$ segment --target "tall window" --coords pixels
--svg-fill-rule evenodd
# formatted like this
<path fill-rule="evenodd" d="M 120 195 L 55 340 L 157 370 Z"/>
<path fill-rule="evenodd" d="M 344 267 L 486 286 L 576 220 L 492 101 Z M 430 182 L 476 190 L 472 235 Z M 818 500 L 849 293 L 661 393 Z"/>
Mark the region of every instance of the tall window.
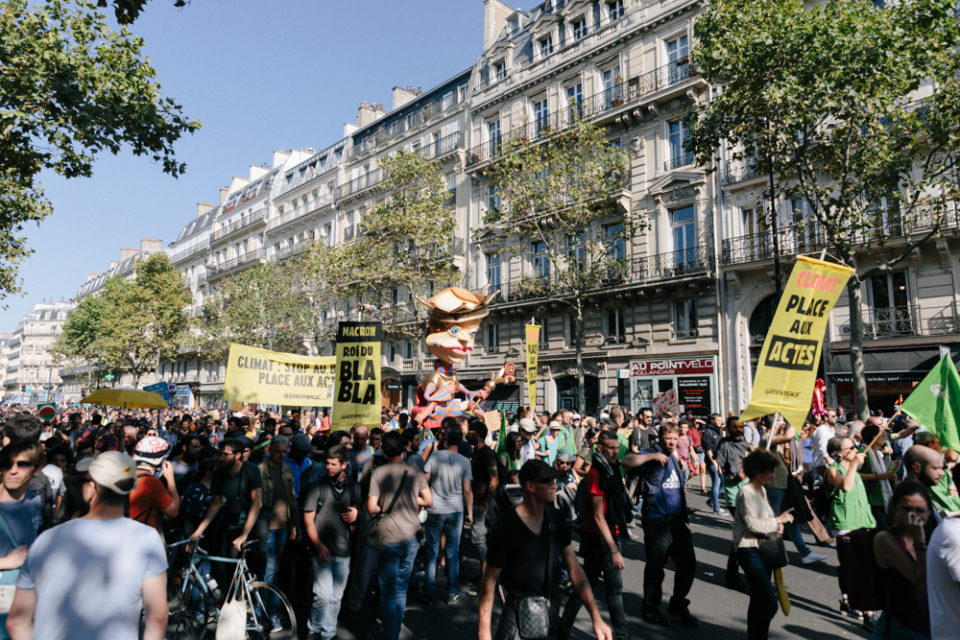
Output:
<path fill-rule="evenodd" d="M 867 281 L 867 296 L 870 309 L 865 324 L 865 332 L 872 337 L 888 337 L 914 334 L 916 325 L 910 302 L 906 269 L 892 272 L 879 274 L 870 277 Z"/>
<path fill-rule="evenodd" d="M 488 210 L 492 211 L 499 208 L 501 204 L 501 202 L 498 185 L 493 184 L 487 185 L 487 206 Z"/>
<path fill-rule="evenodd" d="M 507 76 L 505 61 L 501 59 L 502 60 L 495 61 L 493 65 L 493 73 L 494 79 L 498 81 L 503 79 Z"/>
<path fill-rule="evenodd" d="M 675 339 L 695 338 L 698 334 L 697 323 L 696 302 L 692 299 L 685 299 L 681 300 L 675 300 L 673 305 L 674 335 Z"/>
<path fill-rule="evenodd" d="M 488 353 L 498 353 L 499 344 L 498 325 L 494 323 L 487 323 L 485 331 L 485 348 Z"/>
<path fill-rule="evenodd" d="M 535 131 L 537 136 L 541 135 L 544 129 L 546 129 L 548 125 L 548 101 L 545 97 L 533 103 L 533 110 L 535 125 Z"/>
<path fill-rule="evenodd" d="M 625 331 L 623 319 L 623 312 L 622 308 L 616 308 L 608 311 L 606 321 L 606 339 L 608 343 L 622 344 L 626 342 L 625 337 Z"/>
<path fill-rule="evenodd" d="M 539 50 L 540 58 L 544 58 L 548 56 L 553 53 L 553 41 L 552 36 L 548 36 L 543 38 L 538 41 L 538 46 Z"/>
<path fill-rule="evenodd" d="M 672 170 L 689 164 L 693 161 L 692 153 L 684 149 L 684 145 L 689 139 L 689 133 L 682 120 L 677 120 L 669 123 L 669 136 L 670 158 L 665 169 Z"/>
<path fill-rule="evenodd" d="M 491 155 L 499 153 L 501 146 L 501 124 L 499 119 L 487 122 L 487 132 Z"/>
<path fill-rule="evenodd" d="M 676 263 L 677 267 L 696 262 L 696 240 L 694 207 L 691 205 L 686 207 L 675 209 L 670 212 Z"/>
<path fill-rule="evenodd" d="M 615 0 L 606 2 L 606 6 L 608 18 L 611 21 L 618 19 L 624 15 L 624 4 L 623 0 Z"/>
<path fill-rule="evenodd" d="M 741 208 L 741 214 L 745 241 L 743 245 L 744 256 L 735 258 L 738 260 L 743 259 L 754 260 L 768 258 L 772 249 L 772 238 L 767 232 L 768 222 L 762 207 Z"/>
<path fill-rule="evenodd" d="M 668 65 L 668 71 L 667 78 L 669 85 L 689 78 L 689 51 L 688 36 L 685 34 L 666 42 L 666 48 Z"/>
<path fill-rule="evenodd" d="M 550 265 L 547 252 L 547 245 L 543 242 L 535 242 L 532 247 L 534 276 L 538 279 L 544 281 L 548 280 L 550 275 Z"/>
<path fill-rule="evenodd" d="M 794 248 L 795 252 L 801 253 L 818 250 L 818 227 L 816 219 L 811 213 L 809 205 L 805 199 L 795 198 L 790 200 L 792 215 Z"/>
<path fill-rule="evenodd" d="M 487 267 L 486 272 L 487 278 L 487 282 L 494 291 L 501 286 L 501 258 L 499 254 L 487 254 Z"/>
<path fill-rule="evenodd" d="M 619 106 L 620 101 L 622 101 L 622 88 L 618 82 L 619 76 L 619 67 L 606 69 L 601 72 L 603 85 L 605 94 L 605 99 L 606 107 L 610 108 L 614 106 Z"/>
<path fill-rule="evenodd" d="M 569 112 L 569 120 L 573 121 L 583 117 L 583 97 L 582 84 L 578 83 L 566 88 L 566 95 Z"/>
<path fill-rule="evenodd" d="M 603 233 L 607 248 L 610 265 L 608 272 L 608 277 L 612 279 L 620 279 L 625 275 L 626 269 L 625 241 L 624 234 L 625 228 L 623 222 L 610 224 L 603 227 Z"/>
<path fill-rule="evenodd" d="M 575 19 L 572 23 L 572 31 L 573 39 L 577 40 L 581 39 L 587 35 L 587 28 L 585 19 L 582 17 Z"/>
<path fill-rule="evenodd" d="M 586 250 L 584 236 L 583 232 L 578 234 L 569 236 L 566 240 L 567 250 L 567 259 L 569 264 L 582 268 L 584 266 L 586 258 Z"/>

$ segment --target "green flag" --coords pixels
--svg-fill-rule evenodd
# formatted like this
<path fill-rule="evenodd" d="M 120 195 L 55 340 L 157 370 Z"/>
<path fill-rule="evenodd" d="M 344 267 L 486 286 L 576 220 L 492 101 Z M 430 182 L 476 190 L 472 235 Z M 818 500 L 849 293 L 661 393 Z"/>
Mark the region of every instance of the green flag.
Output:
<path fill-rule="evenodd" d="M 506 411 L 502 409 L 500 410 L 501 424 L 496 445 L 496 455 L 506 455 L 506 440 L 507 434 Z"/>
<path fill-rule="evenodd" d="M 901 410 L 912 417 L 923 426 L 938 437 L 942 446 L 955 450 L 960 451 L 960 398 L 960 376 L 950 356 L 945 355 L 919 384 L 901 406 Z"/>

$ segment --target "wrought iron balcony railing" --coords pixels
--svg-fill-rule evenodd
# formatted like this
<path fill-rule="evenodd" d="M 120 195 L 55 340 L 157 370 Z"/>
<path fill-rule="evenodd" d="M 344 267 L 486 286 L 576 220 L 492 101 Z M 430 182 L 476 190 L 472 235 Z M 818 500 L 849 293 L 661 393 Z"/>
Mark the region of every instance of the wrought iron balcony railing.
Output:
<path fill-rule="evenodd" d="M 228 236 L 242 229 L 263 221 L 265 212 L 261 210 L 248 216 L 244 216 L 240 219 L 232 222 L 229 224 L 214 231 L 211 235 L 211 241 L 216 241 Z"/>

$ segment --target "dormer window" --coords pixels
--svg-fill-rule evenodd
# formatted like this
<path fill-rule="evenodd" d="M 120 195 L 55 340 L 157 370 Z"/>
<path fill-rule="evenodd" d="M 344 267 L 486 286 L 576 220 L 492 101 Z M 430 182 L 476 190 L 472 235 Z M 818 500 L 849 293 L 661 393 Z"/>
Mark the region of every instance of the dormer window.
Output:
<path fill-rule="evenodd" d="M 581 39 L 587 35 L 587 27 L 586 22 L 584 17 L 580 17 L 573 20 L 572 25 L 572 29 L 573 39 L 577 40 Z"/>
<path fill-rule="evenodd" d="M 493 75 L 494 79 L 498 81 L 505 79 L 507 74 L 505 61 L 502 59 L 493 62 Z"/>
<path fill-rule="evenodd" d="M 543 38 L 538 41 L 540 58 L 545 58 L 553 53 L 553 40 L 552 36 L 548 36 Z"/>

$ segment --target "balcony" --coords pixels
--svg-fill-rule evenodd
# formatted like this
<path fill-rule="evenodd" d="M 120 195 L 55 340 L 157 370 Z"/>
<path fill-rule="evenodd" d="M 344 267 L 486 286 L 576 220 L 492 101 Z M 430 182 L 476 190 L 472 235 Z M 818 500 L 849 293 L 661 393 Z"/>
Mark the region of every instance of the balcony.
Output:
<path fill-rule="evenodd" d="M 634 281 L 646 282 L 679 278 L 696 275 L 704 275 L 709 271 L 713 258 L 711 248 L 705 245 L 701 245 L 691 248 L 644 257 L 636 258 L 632 261 L 632 277 Z"/>
<path fill-rule="evenodd" d="M 463 133 L 459 131 L 448 135 L 425 146 L 420 148 L 418 151 L 422 158 L 430 160 L 443 158 L 463 147 Z"/>
<path fill-rule="evenodd" d="M 699 74 L 691 62 L 681 61 L 666 64 L 647 73 L 633 78 L 628 81 L 605 88 L 577 104 L 567 106 L 537 119 L 532 122 L 515 128 L 497 138 L 473 147 L 467 155 L 466 166 L 469 168 L 496 157 L 502 152 L 503 144 L 506 140 L 535 141 L 546 137 L 573 124 L 580 118 L 589 120 L 600 119 L 646 98 L 653 97 L 671 87 L 678 87 L 687 80 L 698 78 Z"/>
<path fill-rule="evenodd" d="M 333 204 L 334 200 L 332 191 L 320 195 L 316 198 L 311 200 L 309 204 L 302 204 L 292 209 L 270 219 L 267 224 L 267 231 L 273 231 L 292 223 L 304 219 L 323 208 Z"/>
<path fill-rule="evenodd" d="M 250 251 L 243 255 L 223 262 L 219 264 L 208 266 L 208 279 L 219 278 L 231 272 L 235 272 L 247 266 L 260 261 L 262 256 L 262 249 Z"/>
<path fill-rule="evenodd" d="M 671 331 L 671 341 L 690 340 L 699 338 L 699 328 L 688 328 L 684 329 L 680 328 L 673 328 Z"/>
<path fill-rule="evenodd" d="M 670 159 L 664 162 L 664 171 L 667 172 L 673 171 L 693 164 L 694 160 L 693 153 L 689 152 L 675 153 Z"/>
<path fill-rule="evenodd" d="M 863 317 L 864 337 L 870 339 L 902 337 L 919 335 L 919 308 L 911 305 L 906 306 L 868 309 Z"/>
<path fill-rule="evenodd" d="M 723 170 L 722 183 L 724 186 L 753 179 L 763 175 L 756 167 L 756 160 L 740 159 L 742 160 L 727 160 L 723 165 Z"/>
<path fill-rule="evenodd" d="M 337 199 L 340 199 L 356 195 L 364 191 L 377 185 L 383 181 L 384 177 L 382 170 L 378 168 L 355 178 L 344 184 L 337 187 Z"/>
<path fill-rule="evenodd" d="M 353 225 L 349 225 L 344 227 L 344 242 L 348 242 L 360 237 L 361 235 L 360 224 L 355 224 Z"/>
<path fill-rule="evenodd" d="M 749 263 L 773 258 L 773 234 L 771 230 L 764 231 L 723 240 L 721 252 L 721 264 L 726 265 Z M 779 251 L 781 256 L 789 256 L 821 250 L 826 243 L 825 232 L 818 226 L 806 225 L 802 227 L 796 226 L 789 226 L 778 230 Z"/>
<path fill-rule="evenodd" d="M 261 210 L 248 216 L 244 216 L 239 220 L 233 222 L 214 231 L 211 235 L 211 242 L 216 242 L 222 240 L 247 228 L 263 222 L 264 218 L 264 211 Z"/>

